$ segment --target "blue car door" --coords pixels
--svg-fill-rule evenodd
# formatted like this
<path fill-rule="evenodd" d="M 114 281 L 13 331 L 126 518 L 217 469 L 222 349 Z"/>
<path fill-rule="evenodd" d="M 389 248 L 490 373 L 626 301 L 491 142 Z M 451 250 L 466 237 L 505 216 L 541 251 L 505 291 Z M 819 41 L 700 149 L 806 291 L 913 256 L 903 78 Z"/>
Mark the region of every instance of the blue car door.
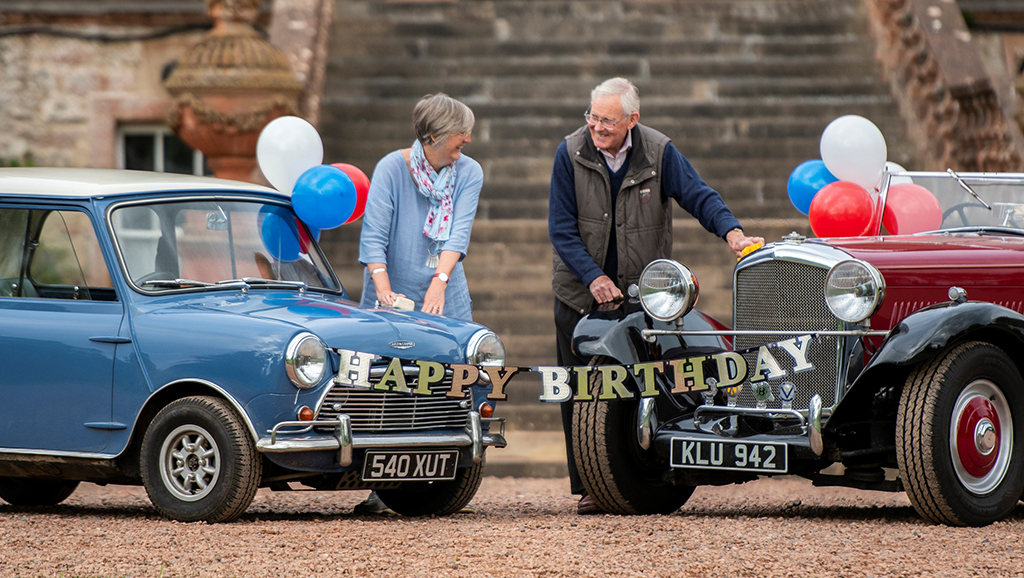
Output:
<path fill-rule="evenodd" d="M 102 453 L 108 442 L 111 430 L 125 427 L 111 422 L 112 380 L 116 343 L 127 341 L 118 337 L 125 311 L 117 297 L 90 218 L 87 212 L 70 208 L 59 210 L 0 207 L 0 363 L 4 369 L 0 378 L 0 449 L 20 449 L 75 453 Z"/>

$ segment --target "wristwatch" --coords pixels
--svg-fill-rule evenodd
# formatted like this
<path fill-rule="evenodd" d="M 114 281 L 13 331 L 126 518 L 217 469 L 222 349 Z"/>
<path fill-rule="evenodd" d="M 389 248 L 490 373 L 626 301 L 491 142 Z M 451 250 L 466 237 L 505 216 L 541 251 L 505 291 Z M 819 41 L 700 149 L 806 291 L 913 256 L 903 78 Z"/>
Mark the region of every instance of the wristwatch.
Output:
<path fill-rule="evenodd" d="M 437 272 L 439 273 L 435 273 L 433 277 L 438 279 L 444 283 L 447 284 L 449 280 L 449 275 L 443 272 Z"/>

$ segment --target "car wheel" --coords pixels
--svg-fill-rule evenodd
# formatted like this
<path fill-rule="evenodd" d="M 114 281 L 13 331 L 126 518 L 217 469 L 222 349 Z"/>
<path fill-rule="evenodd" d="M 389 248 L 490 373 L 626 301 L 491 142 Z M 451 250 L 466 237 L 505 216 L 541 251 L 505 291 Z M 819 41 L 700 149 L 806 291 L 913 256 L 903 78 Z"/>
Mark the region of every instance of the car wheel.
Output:
<path fill-rule="evenodd" d="M 574 460 L 584 486 L 588 493 L 605 512 L 617 514 L 667 514 L 675 511 L 685 503 L 695 490 L 693 486 L 674 485 L 664 480 L 668 465 L 660 465 L 653 462 L 653 453 L 642 449 L 636 439 L 637 410 L 639 401 L 633 400 L 578 402 L 574 404 L 572 431 Z M 595 398 L 601 386 L 601 373 L 591 372 L 589 386 Z M 606 365 L 613 361 L 607 358 L 594 357 L 590 365 Z"/>
<path fill-rule="evenodd" d="M 423 482 L 412 482 L 404 483 L 397 489 L 377 491 L 378 496 L 386 506 L 398 513 L 407 516 L 449 515 L 457 512 L 469 503 L 478 490 L 482 480 L 483 462 L 466 468 L 456 468 L 456 479 L 445 481 Z"/>
<path fill-rule="evenodd" d="M 1019 441 L 1024 440 L 1024 395 L 1021 374 L 1004 352 L 989 344 L 975 341 L 961 344 L 916 368 L 906 382 L 899 405 L 896 433 L 897 455 L 901 476 L 909 498 L 920 515 L 933 522 L 962 526 L 982 526 L 1004 518 L 1015 508 L 1024 486 L 1024 452 Z"/>
<path fill-rule="evenodd" d="M 229 522 L 241 515 L 253 500 L 261 477 L 261 460 L 245 425 L 228 403 L 214 397 L 188 397 L 173 402 L 159 412 L 146 432 L 143 440 L 140 465 L 144 484 L 151 501 L 162 514 L 177 521 Z"/>
<path fill-rule="evenodd" d="M 0 498 L 11 505 L 27 507 L 36 506 L 51 506 L 59 504 L 69 497 L 79 485 L 79 481 L 0 477 Z"/>

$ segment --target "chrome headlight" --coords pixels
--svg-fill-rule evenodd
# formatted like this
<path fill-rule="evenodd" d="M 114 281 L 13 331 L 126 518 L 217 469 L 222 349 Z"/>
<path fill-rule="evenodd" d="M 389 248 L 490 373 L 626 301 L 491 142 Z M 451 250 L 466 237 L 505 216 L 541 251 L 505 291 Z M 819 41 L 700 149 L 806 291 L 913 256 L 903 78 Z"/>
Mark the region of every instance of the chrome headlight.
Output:
<path fill-rule="evenodd" d="M 327 358 L 326 347 L 320 339 L 311 333 L 300 333 L 291 340 L 286 349 L 285 357 L 286 373 L 295 386 L 301 389 L 310 388 L 318 384 L 323 377 L 327 368 Z"/>
<path fill-rule="evenodd" d="M 670 322 L 687 313 L 695 306 L 698 297 L 699 287 L 696 277 L 688 268 L 677 262 L 669 259 L 658 259 L 648 264 L 641 274 L 639 284 L 639 294 L 642 307 L 651 317 L 659 321 Z"/>
<path fill-rule="evenodd" d="M 842 321 L 850 323 L 860 323 L 875 313 L 884 299 L 885 287 L 884 280 L 880 272 L 870 264 L 857 260 L 847 260 L 833 265 L 826 278 L 825 295 L 827 305 L 832 313 Z"/>
<path fill-rule="evenodd" d="M 498 336 L 493 332 L 488 330 L 480 330 L 471 337 L 467 346 L 466 357 L 466 364 L 477 365 L 502 366 L 505 364 L 505 350 L 502 342 Z"/>

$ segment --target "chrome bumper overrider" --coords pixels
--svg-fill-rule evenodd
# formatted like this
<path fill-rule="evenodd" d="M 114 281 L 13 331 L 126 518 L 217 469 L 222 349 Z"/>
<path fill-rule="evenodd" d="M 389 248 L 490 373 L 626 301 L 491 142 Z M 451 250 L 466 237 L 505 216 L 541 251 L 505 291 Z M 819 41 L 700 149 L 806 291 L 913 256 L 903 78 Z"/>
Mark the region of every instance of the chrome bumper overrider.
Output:
<path fill-rule="evenodd" d="M 492 446 L 502 448 L 506 446 L 504 418 L 482 418 L 478 412 L 472 410 L 468 415 L 467 424 L 462 433 L 430 433 L 384 434 L 353 433 L 350 416 L 343 414 L 339 415 L 337 420 L 323 421 L 289 421 L 279 423 L 267 432 L 271 435 L 257 440 L 257 450 L 265 453 L 323 451 L 338 451 L 338 465 L 347 466 L 352 464 L 352 449 L 447 447 L 468 447 L 474 464 L 483 460 L 484 448 Z M 304 435 L 315 427 L 333 427 L 334 433 L 327 435 Z M 483 422 L 499 425 L 499 432 L 483 433 Z"/>

